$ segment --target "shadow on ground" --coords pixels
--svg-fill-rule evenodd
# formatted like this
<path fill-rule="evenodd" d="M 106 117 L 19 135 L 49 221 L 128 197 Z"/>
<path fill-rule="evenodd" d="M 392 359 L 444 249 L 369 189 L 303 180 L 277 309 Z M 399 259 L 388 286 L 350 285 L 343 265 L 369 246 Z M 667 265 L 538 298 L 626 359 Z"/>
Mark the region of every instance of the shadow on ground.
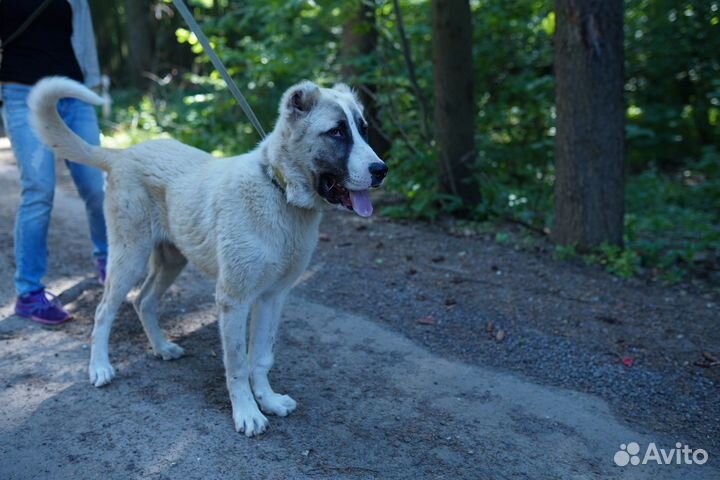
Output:
<path fill-rule="evenodd" d="M 168 332 L 187 349 L 188 356 L 170 363 L 152 357 L 138 320 L 127 303 L 123 308 L 111 341 L 111 357 L 120 373 L 110 386 L 96 390 L 87 382 L 87 336 L 91 328 L 91 308 L 100 296 L 97 288 L 81 292 L 74 301 L 77 320 L 60 331 L 37 327 L 13 316 L 0 321 L 4 355 L 0 363 L 4 412 L 0 427 L 3 478 L 357 478 L 674 478 L 680 473 L 689 478 L 708 478 L 715 470 L 645 466 L 642 471 L 614 467 L 611 460 L 620 442 L 663 440 L 633 431 L 617 422 L 603 401 L 583 394 L 539 386 L 506 374 L 448 361 L 369 321 L 295 298 L 290 300 L 277 350 L 277 367 L 271 376 L 277 390 L 293 394 L 300 408 L 287 419 L 272 418 L 269 433 L 253 440 L 233 432 L 213 308 L 198 298 L 210 298 L 211 284 L 196 279 L 191 271 L 170 294 L 171 299 L 185 298 L 164 322 Z M 185 295 L 183 286 L 192 283 L 194 294 Z"/>

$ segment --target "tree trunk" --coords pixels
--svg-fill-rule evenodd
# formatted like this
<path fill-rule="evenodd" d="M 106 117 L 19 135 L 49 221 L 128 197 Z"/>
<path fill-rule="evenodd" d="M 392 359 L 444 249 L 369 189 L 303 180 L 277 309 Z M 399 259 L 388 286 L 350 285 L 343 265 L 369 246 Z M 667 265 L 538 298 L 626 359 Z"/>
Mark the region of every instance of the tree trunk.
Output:
<path fill-rule="evenodd" d="M 435 105 L 434 110 L 435 130 L 440 166 L 440 186 L 442 192 L 456 195 L 462 200 L 465 207 L 471 207 L 480 202 L 480 190 L 476 177 L 473 173 L 476 156 L 474 141 L 475 108 L 473 94 L 472 28 L 469 0 L 432 0 L 432 43 L 434 74 L 434 89 Z"/>
<path fill-rule="evenodd" d="M 365 0 L 359 0 L 356 11 L 344 24 L 341 41 L 341 53 L 344 58 L 342 74 L 346 81 L 357 88 L 358 95 L 364 107 L 364 115 L 369 125 L 368 132 L 368 138 L 370 146 L 380 157 L 385 157 L 390 147 L 390 143 L 387 138 L 383 136 L 381 123 L 378 117 L 378 106 L 375 98 L 376 86 L 362 79 L 362 73 L 355 63 L 359 59 L 373 55 L 377 47 L 378 33 L 376 25 L 375 8 L 373 4 Z"/>
<path fill-rule="evenodd" d="M 584 250 L 605 242 L 622 245 L 624 209 L 624 105 L 623 0 L 556 0 L 555 65 L 556 89 L 556 168 L 554 222 L 551 236 L 556 243 L 573 244 Z"/>
<path fill-rule="evenodd" d="M 132 84 L 138 86 L 142 86 L 146 84 L 148 80 L 143 76 L 144 72 L 150 71 L 152 67 L 153 57 L 153 35 L 150 28 L 151 9 L 149 0 L 126 0 L 127 17 L 128 51 L 128 67 L 129 79 Z"/>

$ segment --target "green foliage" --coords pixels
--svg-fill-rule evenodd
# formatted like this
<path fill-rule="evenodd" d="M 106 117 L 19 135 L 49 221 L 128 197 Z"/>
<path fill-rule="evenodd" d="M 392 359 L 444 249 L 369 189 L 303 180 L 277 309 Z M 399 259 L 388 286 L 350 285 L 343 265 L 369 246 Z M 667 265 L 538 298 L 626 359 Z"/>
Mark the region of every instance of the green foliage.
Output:
<path fill-rule="evenodd" d="M 575 245 L 555 245 L 553 252 L 553 257 L 558 260 L 567 261 L 577 258 L 577 253 Z"/>
<path fill-rule="evenodd" d="M 627 0 L 625 32 L 628 166 L 625 249 L 603 246 L 587 258 L 624 277 L 646 270 L 673 282 L 692 275 L 716 280 L 720 251 L 720 151 L 720 0 Z M 378 41 L 375 55 L 359 56 L 342 52 L 342 27 L 358 8 L 360 0 L 325 2 L 310 0 L 270 0 L 193 2 L 194 13 L 267 130 L 275 119 L 279 96 L 290 85 L 306 77 L 328 86 L 338 81 L 374 85 L 383 131 L 392 142 L 387 158 L 391 171 L 386 186 L 404 201 L 382 209 L 383 215 L 431 220 L 463 208 L 458 199 L 438 193 L 438 169 L 432 135 L 432 111 L 424 118 L 404 63 L 391 1 L 369 0 L 375 7 Z M 475 221 L 510 218 L 543 230 L 552 225 L 554 129 L 553 35 L 556 24 L 551 2 L 536 0 L 471 0 L 474 30 L 474 56 L 477 160 L 474 170 L 482 187 L 482 203 L 465 207 Z M 176 31 L 176 40 L 194 51 L 195 65 L 169 85 L 156 85 L 141 102 L 116 97 L 115 121 L 124 127 L 114 134 L 119 145 L 165 132 L 182 141 L 217 154 L 234 155 L 255 146 L 258 138 L 192 36 L 182 27 Z M 433 109 L 430 1 L 426 0 L 400 0 L 422 100 Z M 557 247 L 553 255 L 563 260 L 576 257 L 573 247 Z"/>
<path fill-rule="evenodd" d="M 662 169 L 681 166 L 684 162 L 699 158 L 705 146 L 720 144 L 720 80 L 720 63 L 717 56 L 720 51 L 720 2 L 704 0 L 640 0 L 626 3 L 626 88 L 628 104 L 627 127 L 628 144 L 627 157 L 629 165 L 635 172 L 653 165 Z"/>
<path fill-rule="evenodd" d="M 609 272 L 623 278 L 629 278 L 638 273 L 641 262 L 640 257 L 637 252 L 629 248 L 622 248 L 618 246 L 605 243 L 597 248 L 595 252 L 584 257 L 587 263 L 601 265 Z"/>
<path fill-rule="evenodd" d="M 717 265 L 720 252 L 720 179 L 716 172 L 719 167 L 713 149 L 706 149 L 703 158 L 696 162 L 689 162 L 685 168 L 673 175 L 661 174 L 652 169 L 630 178 L 627 185 L 626 246 L 638 252 L 642 259 L 643 266 L 656 269 L 661 277 L 673 283 L 688 276 L 704 278 L 712 282 L 720 281 Z"/>
<path fill-rule="evenodd" d="M 495 242 L 500 245 L 506 245 L 510 242 L 510 238 L 508 234 L 503 232 L 498 232 L 495 236 Z"/>

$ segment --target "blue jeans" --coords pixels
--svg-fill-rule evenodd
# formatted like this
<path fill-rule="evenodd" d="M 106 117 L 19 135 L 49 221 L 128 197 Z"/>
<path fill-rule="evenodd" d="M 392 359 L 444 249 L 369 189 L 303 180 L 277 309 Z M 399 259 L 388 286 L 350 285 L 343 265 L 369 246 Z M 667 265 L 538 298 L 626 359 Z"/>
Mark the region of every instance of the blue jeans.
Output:
<path fill-rule="evenodd" d="M 47 271 L 47 237 L 55 186 L 55 155 L 41 143 L 29 125 L 27 98 L 31 87 L 20 85 L 1 85 L 1 91 L 3 103 L 2 114 L 6 132 L 10 140 L 20 173 L 21 197 L 17 212 L 15 227 L 15 256 L 16 260 L 15 287 L 19 296 L 45 287 L 40 281 Z M 107 237 L 103 211 L 104 191 L 104 177 L 100 170 L 65 160 L 80 196 L 85 203 L 93 247 L 93 255 L 97 258 L 107 257 Z M 76 99 L 63 99 L 57 104 L 60 115 L 70 128 L 88 143 L 99 146 L 99 130 L 96 113 L 93 107 Z"/>

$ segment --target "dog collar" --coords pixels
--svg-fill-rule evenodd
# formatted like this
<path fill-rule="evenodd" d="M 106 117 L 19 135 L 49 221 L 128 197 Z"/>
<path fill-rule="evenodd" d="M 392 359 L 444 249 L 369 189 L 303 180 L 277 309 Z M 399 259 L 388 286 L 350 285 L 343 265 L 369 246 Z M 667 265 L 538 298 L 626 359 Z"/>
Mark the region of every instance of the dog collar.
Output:
<path fill-rule="evenodd" d="M 285 193 L 286 191 L 287 184 L 286 180 L 284 176 L 278 167 L 274 165 L 270 165 L 267 170 L 267 173 L 270 178 L 272 183 L 282 192 Z"/>

